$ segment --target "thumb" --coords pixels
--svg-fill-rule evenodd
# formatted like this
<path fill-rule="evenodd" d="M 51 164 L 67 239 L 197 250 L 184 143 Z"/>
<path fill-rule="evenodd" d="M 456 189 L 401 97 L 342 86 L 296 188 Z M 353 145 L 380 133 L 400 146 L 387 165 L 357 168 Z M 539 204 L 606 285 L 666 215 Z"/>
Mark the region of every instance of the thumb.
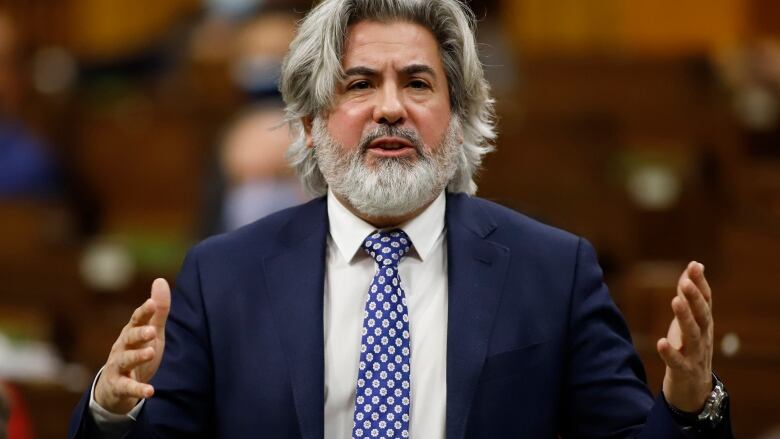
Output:
<path fill-rule="evenodd" d="M 151 298 L 155 305 L 155 312 L 151 319 L 150 323 L 157 328 L 163 329 L 169 313 L 171 301 L 171 295 L 170 288 L 166 280 L 162 278 L 154 279 L 151 290 Z"/>

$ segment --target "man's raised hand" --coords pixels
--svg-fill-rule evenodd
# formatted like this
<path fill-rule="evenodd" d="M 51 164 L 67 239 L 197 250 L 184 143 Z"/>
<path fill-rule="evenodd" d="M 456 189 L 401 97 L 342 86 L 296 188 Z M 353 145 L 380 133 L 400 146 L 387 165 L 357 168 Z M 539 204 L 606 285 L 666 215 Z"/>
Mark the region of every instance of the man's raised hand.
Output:
<path fill-rule="evenodd" d="M 713 324 L 712 307 L 712 292 L 704 274 L 704 266 L 697 262 L 691 262 L 682 274 L 677 284 L 677 294 L 670 303 L 675 317 L 670 326 L 667 337 L 659 339 L 656 348 L 667 366 L 663 384 L 663 393 L 668 402 L 679 409 L 688 412 L 699 412 L 703 406 L 712 389 Z"/>
<path fill-rule="evenodd" d="M 167 282 L 160 278 L 152 282 L 151 297 L 135 310 L 128 323 L 123 329 L 112 348 L 105 366 L 95 387 L 95 399 L 98 404 L 110 412 L 118 414 L 127 414 L 141 399 L 151 397 L 155 391 L 149 382 L 158 369 L 163 355 L 165 339 L 165 325 L 171 304 L 171 293 Z"/>

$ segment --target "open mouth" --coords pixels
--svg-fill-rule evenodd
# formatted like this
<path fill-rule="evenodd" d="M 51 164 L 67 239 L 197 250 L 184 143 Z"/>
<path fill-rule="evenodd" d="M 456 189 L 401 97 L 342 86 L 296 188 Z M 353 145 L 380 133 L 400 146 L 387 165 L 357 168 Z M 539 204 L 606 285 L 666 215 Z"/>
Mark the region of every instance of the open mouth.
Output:
<path fill-rule="evenodd" d="M 408 141 L 406 139 L 394 137 L 381 137 L 371 142 L 367 149 L 373 154 L 382 157 L 401 157 L 410 156 L 416 154 L 416 148 Z"/>

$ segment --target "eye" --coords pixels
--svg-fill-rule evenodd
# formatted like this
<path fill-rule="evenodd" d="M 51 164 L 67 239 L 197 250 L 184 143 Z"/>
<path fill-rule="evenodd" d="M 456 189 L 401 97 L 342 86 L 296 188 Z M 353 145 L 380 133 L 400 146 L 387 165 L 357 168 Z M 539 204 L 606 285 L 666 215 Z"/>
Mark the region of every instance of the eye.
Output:
<path fill-rule="evenodd" d="M 410 87 L 416 89 L 425 89 L 430 88 L 430 87 L 427 82 L 424 81 L 419 79 L 417 79 L 410 81 L 409 86 Z"/>
<path fill-rule="evenodd" d="M 364 90 L 369 89 L 371 85 L 369 81 L 365 80 L 358 80 L 358 81 L 351 82 L 347 88 L 349 90 Z"/>

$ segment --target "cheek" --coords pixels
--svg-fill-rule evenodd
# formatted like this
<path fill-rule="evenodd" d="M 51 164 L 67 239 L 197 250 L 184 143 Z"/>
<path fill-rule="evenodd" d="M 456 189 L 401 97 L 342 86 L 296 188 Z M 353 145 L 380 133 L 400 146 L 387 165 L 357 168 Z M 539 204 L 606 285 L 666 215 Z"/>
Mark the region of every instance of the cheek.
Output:
<path fill-rule="evenodd" d="M 429 148 L 435 148 L 441 143 L 445 136 L 451 118 L 451 114 L 448 108 L 443 108 L 432 111 L 427 110 L 416 116 L 417 123 L 416 123 L 423 141 Z"/>
<path fill-rule="evenodd" d="M 370 119 L 372 114 L 359 106 L 342 105 L 329 113 L 327 126 L 328 130 L 332 137 L 342 145 L 350 148 L 356 146 L 360 141 L 365 126 Z"/>

